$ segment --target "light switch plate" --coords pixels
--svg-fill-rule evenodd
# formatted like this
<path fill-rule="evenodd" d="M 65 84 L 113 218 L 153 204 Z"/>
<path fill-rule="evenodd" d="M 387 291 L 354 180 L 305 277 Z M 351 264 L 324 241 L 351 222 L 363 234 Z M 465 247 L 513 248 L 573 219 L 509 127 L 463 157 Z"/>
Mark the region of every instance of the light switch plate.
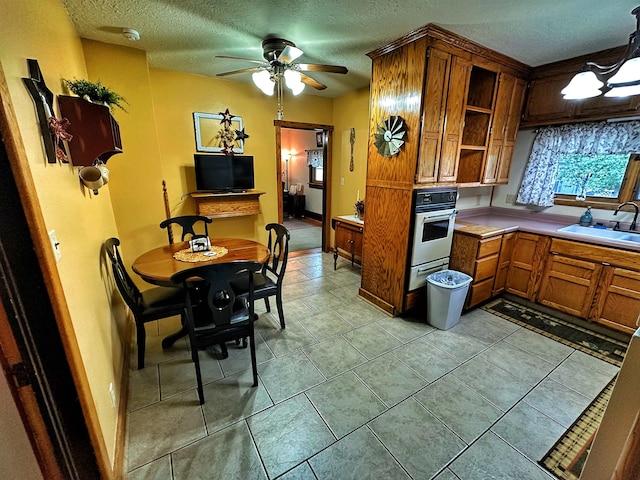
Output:
<path fill-rule="evenodd" d="M 57 236 L 55 230 L 52 230 L 48 232 L 48 233 L 51 245 L 54 255 L 56 262 L 60 261 L 61 257 L 61 253 L 60 244 L 58 241 Z"/>

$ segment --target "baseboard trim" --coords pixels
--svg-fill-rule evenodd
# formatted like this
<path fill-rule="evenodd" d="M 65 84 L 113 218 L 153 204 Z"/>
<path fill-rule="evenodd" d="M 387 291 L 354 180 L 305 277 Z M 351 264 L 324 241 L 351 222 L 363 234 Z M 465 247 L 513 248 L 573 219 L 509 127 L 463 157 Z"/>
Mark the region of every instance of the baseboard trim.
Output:
<path fill-rule="evenodd" d="M 121 380 L 118 399 L 117 424 L 115 438 L 114 461 L 114 466 L 113 470 L 115 479 L 120 479 L 125 478 L 126 446 L 126 436 L 128 417 L 129 379 L 132 338 L 136 335 L 134 331 L 135 321 L 132 313 L 127 307 L 127 317 L 126 315 L 127 326 L 125 336 L 125 340 L 122 345 L 122 351 L 123 357 L 121 374 L 120 376 Z"/>

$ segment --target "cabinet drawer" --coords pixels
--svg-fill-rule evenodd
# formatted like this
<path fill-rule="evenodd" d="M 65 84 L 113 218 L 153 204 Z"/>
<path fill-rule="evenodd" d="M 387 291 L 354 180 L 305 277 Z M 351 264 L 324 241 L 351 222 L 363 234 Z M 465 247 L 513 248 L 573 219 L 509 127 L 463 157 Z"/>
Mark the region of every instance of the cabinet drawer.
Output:
<path fill-rule="evenodd" d="M 470 287 L 470 292 L 467 298 L 467 308 L 471 307 L 491 298 L 492 294 L 493 284 L 493 278 L 490 278 L 481 282 L 472 284 Z"/>
<path fill-rule="evenodd" d="M 499 258 L 497 254 L 493 255 L 493 256 L 480 259 L 476 261 L 476 269 L 474 277 L 474 282 L 479 282 L 488 278 L 494 277 L 497 269 L 498 259 Z"/>
<path fill-rule="evenodd" d="M 502 236 L 498 236 L 498 237 L 482 240 L 479 241 L 479 246 L 477 254 L 478 259 L 491 255 L 499 253 L 502 240 Z"/>

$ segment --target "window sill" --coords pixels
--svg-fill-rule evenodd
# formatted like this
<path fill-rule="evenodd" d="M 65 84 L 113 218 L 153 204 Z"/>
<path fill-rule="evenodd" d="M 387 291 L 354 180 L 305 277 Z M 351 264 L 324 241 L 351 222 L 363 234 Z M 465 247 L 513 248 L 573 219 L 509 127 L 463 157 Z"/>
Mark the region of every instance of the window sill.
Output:
<path fill-rule="evenodd" d="M 323 190 L 324 188 L 324 184 L 320 184 L 310 183 L 309 182 L 308 187 L 314 189 L 318 189 Z"/>

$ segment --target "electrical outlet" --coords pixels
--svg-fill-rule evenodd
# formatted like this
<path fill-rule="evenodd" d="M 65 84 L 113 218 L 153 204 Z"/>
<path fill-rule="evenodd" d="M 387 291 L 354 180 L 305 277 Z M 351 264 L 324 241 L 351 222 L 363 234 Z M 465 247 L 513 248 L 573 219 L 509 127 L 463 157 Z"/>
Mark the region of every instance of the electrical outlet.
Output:
<path fill-rule="evenodd" d="M 59 262 L 61 258 L 61 253 L 60 244 L 58 241 L 57 236 L 55 230 L 52 230 L 48 232 L 48 233 L 50 240 L 51 245 L 54 255 L 56 262 Z"/>
<path fill-rule="evenodd" d="M 515 204 L 516 200 L 516 195 L 514 194 L 507 194 L 506 197 L 506 203 Z"/>
<path fill-rule="evenodd" d="M 345 184 L 344 179 L 344 177 L 341 177 L 340 181 L 340 185 L 344 186 L 343 185 Z"/>
<path fill-rule="evenodd" d="M 116 408 L 117 405 L 115 391 L 113 383 L 110 383 L 109 386 L 109 390 L 112 402 L 114 408 Z"/>

